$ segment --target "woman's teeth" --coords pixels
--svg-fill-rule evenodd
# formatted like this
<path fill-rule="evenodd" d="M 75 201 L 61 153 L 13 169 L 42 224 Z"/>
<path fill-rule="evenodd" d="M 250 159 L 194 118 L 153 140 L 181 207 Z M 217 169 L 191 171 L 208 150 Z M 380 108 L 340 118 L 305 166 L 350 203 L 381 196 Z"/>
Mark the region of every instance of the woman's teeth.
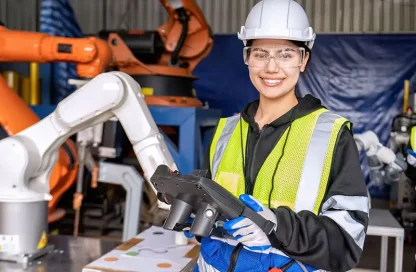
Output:
<path fill-rule="evenodd" d="M 263 79 L 263 80 L 266 84 L 266 85 L 270 86 L 275 85 L 273 86 L 278 85 L 283 81 L 281 79 Z"/>

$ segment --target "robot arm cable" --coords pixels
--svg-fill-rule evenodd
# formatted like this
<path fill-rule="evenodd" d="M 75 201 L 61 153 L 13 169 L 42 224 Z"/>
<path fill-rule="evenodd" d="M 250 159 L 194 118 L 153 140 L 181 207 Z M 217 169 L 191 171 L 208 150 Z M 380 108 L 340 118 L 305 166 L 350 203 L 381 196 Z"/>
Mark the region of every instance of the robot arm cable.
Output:
<path fill-rule="evenodd" d="M 184 44 L 185 41 L 188 33 L 188 27 L 189 17 L 186 11 L 183 7 L 184 6 L 179 6 L 181 7 L 176 8 L 176 14 L 177 12 L 179 22 L 182 24 L 182 30 L 178 41 L 174 51 L 172 54 L 171 61 L 170 65 L 177 65 L 179 61 L 179 53 Z"/>

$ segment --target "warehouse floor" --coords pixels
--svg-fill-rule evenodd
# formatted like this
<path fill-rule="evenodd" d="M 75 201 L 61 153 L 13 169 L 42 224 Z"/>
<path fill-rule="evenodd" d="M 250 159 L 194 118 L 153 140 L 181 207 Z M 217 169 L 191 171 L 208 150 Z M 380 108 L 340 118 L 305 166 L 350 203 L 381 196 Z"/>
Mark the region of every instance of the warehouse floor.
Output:
<path fill-rule="evenodd" d="M 366 236 L 363 254 L 361 258 L 360 262 L 358 266 L 359 268 L 375 270 L 376 271 L 380 271 L 381 240 L 381 237 L 375 236 Z M 413 244 L 411 245 L 406 242 L 405 241 L 403 249 L 403 265 L 402 272 L 416 272 L 416 260 L 415 262 L 416 246 Z M 395 257 L 395 238 L 389 238 L 388 243 L 388 250 L 387 271 L 394 271 Z M 371 203 L 371 208 L 382 209 L 388 209 L 389 205 L 388 201 L 382 200 L 375 200 L 373 199 Z M 358 270 L 354 269 L 353 272 L 361 272 Z"/>
<path fill-rule="evenodd" d="M 381 237 L 371 236 L 367 236 L 362 257 L 360 262 L 358 266 L 359 268 L 368 269 L 379 271 L 380 269 L 381 240 Z M 405 243 L 403 251 L 403 272 L 410 272 L 414 271 L 415 267 L 415 262 L 416 246 Z M 387 265 L 387 271 L 394 271 L 395 245 L 395 241 L 392 237 L 389 240 L 388 258 Z M 354 270 L 354 272 L 359 272 L 359 270 Z"/>

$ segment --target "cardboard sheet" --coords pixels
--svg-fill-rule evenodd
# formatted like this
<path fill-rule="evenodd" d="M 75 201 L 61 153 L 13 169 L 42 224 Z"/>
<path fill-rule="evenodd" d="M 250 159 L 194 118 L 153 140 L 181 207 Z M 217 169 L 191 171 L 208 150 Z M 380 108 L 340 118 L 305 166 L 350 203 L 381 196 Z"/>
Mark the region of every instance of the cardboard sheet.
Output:
<path fill-rule="evenodd" d="M 179 246 L 175 244 L 175 232 L 166 230 L 160 227 L 153 226 L 126 242 L 84 267 L 82 272 L 145 272 L 176 272 L 183 271 L 192 261 L 198 257 L 199 253 L 199 245 L 195 239 L 189 245 L 181 245 Z"/>

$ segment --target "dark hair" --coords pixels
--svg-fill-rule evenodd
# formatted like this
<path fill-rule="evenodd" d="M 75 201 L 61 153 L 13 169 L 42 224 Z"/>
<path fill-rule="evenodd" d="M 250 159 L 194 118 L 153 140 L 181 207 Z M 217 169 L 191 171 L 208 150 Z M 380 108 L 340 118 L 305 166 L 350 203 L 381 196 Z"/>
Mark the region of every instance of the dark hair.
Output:
<path fill-rule="evenodd" d="M 305 49 L 305 53 L 308 52 L 309 54 L 309 58 L 307 64 L 305 66 L 305 71 L 311 59 L 312 55 L 310 48 L 307 46 L 306 46 L 305 42 L 300 41 L 290 40 L 290 41 L 296 45 L 296 46 L 301 47 Z M 246 46 L 251 46 L 253 42 L 253 40 L 248 40 Z"/>

